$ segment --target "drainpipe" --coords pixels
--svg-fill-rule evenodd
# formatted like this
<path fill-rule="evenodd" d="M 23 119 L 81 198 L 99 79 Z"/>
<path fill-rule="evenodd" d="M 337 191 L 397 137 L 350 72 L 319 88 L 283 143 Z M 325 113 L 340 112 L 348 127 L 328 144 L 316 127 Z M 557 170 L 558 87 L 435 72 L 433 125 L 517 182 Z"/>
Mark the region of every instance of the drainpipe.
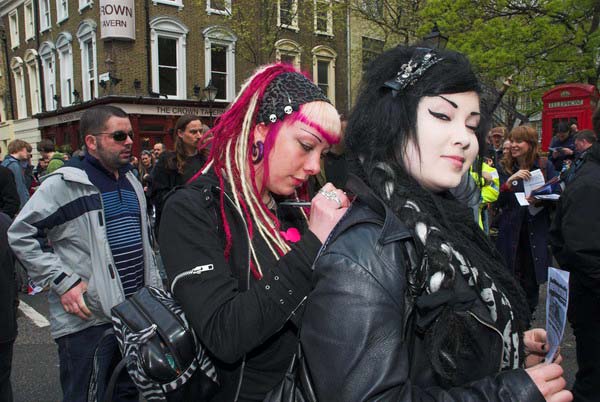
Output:
<path fill-rule="evenodd" d="M 351 80 L 352 76 L 351 51 L 351 31 L 350 33 L 351 25 L 350 27 L 351 20 L 350 16 L 351 10 L 351 6 L 350 3 L 347 7 L 347 26 L 346 30 L 347 38 L 347 109 L 345 117 L 347 121 L 349 113 L 351 106 L 351 84 L 352 84 Z"/>
<path fill-rule="evenodd" d="M 2 44 L 3 50 L 6 66 L 6 79 L 8 86 L 8 98 L 5 103 L 5 105 L 9 105 L 10 109 L 10 119 L 14 121 L 15 117 L 13 102 L 14 97 L 11 78 L 12 71 L 10 67 L 8 48 L 8 42 L 5 27 L 3 22 L 0 17 L 0 35 L 2 40 Z"/>
<path fill-rule="evenodd" d="M 151 63 L 152 61 L 151 54 L 150 33 L 151 35 L 150 22 L 150 11 L 149 0 L 145 0 L 145 14 L 146 36 L 146 54 L 147 62 L 146 60 L 147 74 L 147 90 L 148 96 L 152 91 L 152 70 Z"/>
<path fill-rule="evenodd" d="M 42 112 L 46 112 L 45 90 L 45 86 L 44 75 L 40 69 L 42 64 L 39 52 L 36 57 L 38 73 L 38 78 L 40 95 L 41 107 Z M 35 37 L 36 49 L 36 54 L 39 50 L 40 44 L 40 28 L 39 24 L 40 24 L 39 18 L 33 18 L 34 22 Z M 38 10 L 39 12 L 38 5 L 39 5 L 37 1 L 32 1 L 32 12 L 34 17 L 39 15 Z"/>

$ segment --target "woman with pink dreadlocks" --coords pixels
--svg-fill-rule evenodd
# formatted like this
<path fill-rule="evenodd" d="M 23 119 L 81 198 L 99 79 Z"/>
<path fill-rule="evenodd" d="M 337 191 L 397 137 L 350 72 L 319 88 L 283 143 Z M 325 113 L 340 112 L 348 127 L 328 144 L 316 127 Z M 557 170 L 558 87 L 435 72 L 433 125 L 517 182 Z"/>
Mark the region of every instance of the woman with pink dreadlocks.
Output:
<path fill-rule="evenodd" d="M 166 201 L 160 230 L 161 252 L 173 292 L 181 304 L 191 325 L 201 341 L 211 354 L 218 372 L 220 391 L 211 401 L 261 401 L 282 378 L 297 347 L 297 326 L 302 305 L 311 288 L 311 266 L 322 244 L 350 204 L 344 192 L 327 183 L 311 201 L 310 210 L 287 205 L 282 200 L 306 199 L 306 180 L 320 172 L 320 159 L 340 138 L 340 119 L 335 109 L 317 86 L 290 65 L 276 64 L 263 67 L 243 85 L 238 96 L 208 135 L 212 135 L 211 148 L 206 166 L 183 188 L 173 193 Z"/>

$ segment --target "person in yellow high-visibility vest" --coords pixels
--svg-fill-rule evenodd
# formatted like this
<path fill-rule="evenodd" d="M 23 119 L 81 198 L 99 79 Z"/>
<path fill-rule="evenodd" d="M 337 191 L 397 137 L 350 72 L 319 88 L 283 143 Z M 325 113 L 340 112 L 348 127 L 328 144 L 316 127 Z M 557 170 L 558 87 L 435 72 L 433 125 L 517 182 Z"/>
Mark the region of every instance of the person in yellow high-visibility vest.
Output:
<path fill-rule="evenodd" d="M 487 211 L 488 204 L 497 201 L 499 194 L 499 176 L 497 170 L 493 167 L 484 162 L 483 161 L 481 176 L 471 168 L 471 175 L 475 181 L 481 188 L 481 198 L 479 206 L 479 225 L 485 232 L 489 234 L 489 223 Z"/>

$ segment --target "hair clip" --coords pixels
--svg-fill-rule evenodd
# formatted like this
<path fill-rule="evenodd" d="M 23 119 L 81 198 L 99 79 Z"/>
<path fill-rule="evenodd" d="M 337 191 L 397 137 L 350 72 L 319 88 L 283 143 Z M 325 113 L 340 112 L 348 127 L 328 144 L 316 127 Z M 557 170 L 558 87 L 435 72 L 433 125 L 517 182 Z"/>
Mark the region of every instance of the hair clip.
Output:
<path fill-rule="evenodd" d="M 412 85 L 421 78 L 428 69 L 443 59 L 436 54 L 434 50 L 426 48 L 417 48 L 408 63 L 403 64 L 394 79 L 386 81 L 382 86 L 392 89 L 394 97 L 400 91 Z"/>

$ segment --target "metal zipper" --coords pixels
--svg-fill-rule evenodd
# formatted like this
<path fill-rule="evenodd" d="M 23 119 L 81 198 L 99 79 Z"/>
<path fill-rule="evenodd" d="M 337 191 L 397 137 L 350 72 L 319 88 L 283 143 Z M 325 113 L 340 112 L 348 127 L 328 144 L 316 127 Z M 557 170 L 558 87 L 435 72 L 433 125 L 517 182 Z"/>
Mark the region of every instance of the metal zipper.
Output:
<path fill-rule="evenodd" d="M 121 279 L 118 275 L 118 270 L 114 261 L 114 257 L 111 250 L 109 254 L 109 274 L 110 272 L 110 268 L 111 262 L 116 272 L 115 276 L 111 276 L 113 280 L 118 277 L 118 284 L 121 289 L 121 294 L 123 298 L 121 301 L 125 300 L 125 294 L 123 286 Z M 104 223 L 106 223 L 106 218 L 104 212 L 104 204 L 102 194 L 96 185 L 90 184 L 96 190 L 100 200 L 101 206 L 101 212 L 103 216 Z M 106 238 L 106 244 L 108 244 L 108 239 L 107 226 L 106 224 L 102 226 L 105 240 Z"/>
<path fill-rule="evenodd" d="M 205 265 L 198 266 L 190 270 L 182 272 L 175 277 L 171 285 L 170 289 L 172 294 L 174 295 L 174 291 L 176 283 L 181 279 L 188 276 L 197 275 L 201 274 L 204 272 L 215 270 L 213 264 L 207 264 Z"/>
<path fill-rule="evenodd" d="M 502 343 L 502 345 L 504 345 L 504 339 L 501 333 L 498 329 L 491 325 L 487 323 L 481 319 L 471 311 L 468 311 L 469 314 L 479 322 L 483 325 L 491 329 L 499 335 L 501 339 Z M 499 365 L 498 370 L 499 373 L 502 367 L 502 363 L 504 356 L 504 346 L 503 346 L 502 346 Z"/>
<path fill-rule="evenodd" d="M 238 215 L 243 223 L 244 230 L 248 244 L 247 245 L 247 261 L 246 284 L 246 290 L 248 290 L 250 286 L 250 264 L 251 258 L 250 243 L 250 239 L 246 221 L 241 213 L 226 192 L 223 193 L 225 197 L 231 205 Z M 190 270 L 181 273 L 176 276 L 172 282 L 171 287 L 171 293 L 174 295 L 175 284 L 181 279 L 189 276 L 202 274 L 204 272 L 214 270 L 213 264 L 208 264 L 206 265 L 198 266 Z M 245 366 L 246 360 L 246 355 L 244 355 L 241 366 L 239 379 L 234 400 L 234 402 L 237 402 L 240 394 Z M 217 186 L 214 187 L 221 191 L 221 189 Z"/>

